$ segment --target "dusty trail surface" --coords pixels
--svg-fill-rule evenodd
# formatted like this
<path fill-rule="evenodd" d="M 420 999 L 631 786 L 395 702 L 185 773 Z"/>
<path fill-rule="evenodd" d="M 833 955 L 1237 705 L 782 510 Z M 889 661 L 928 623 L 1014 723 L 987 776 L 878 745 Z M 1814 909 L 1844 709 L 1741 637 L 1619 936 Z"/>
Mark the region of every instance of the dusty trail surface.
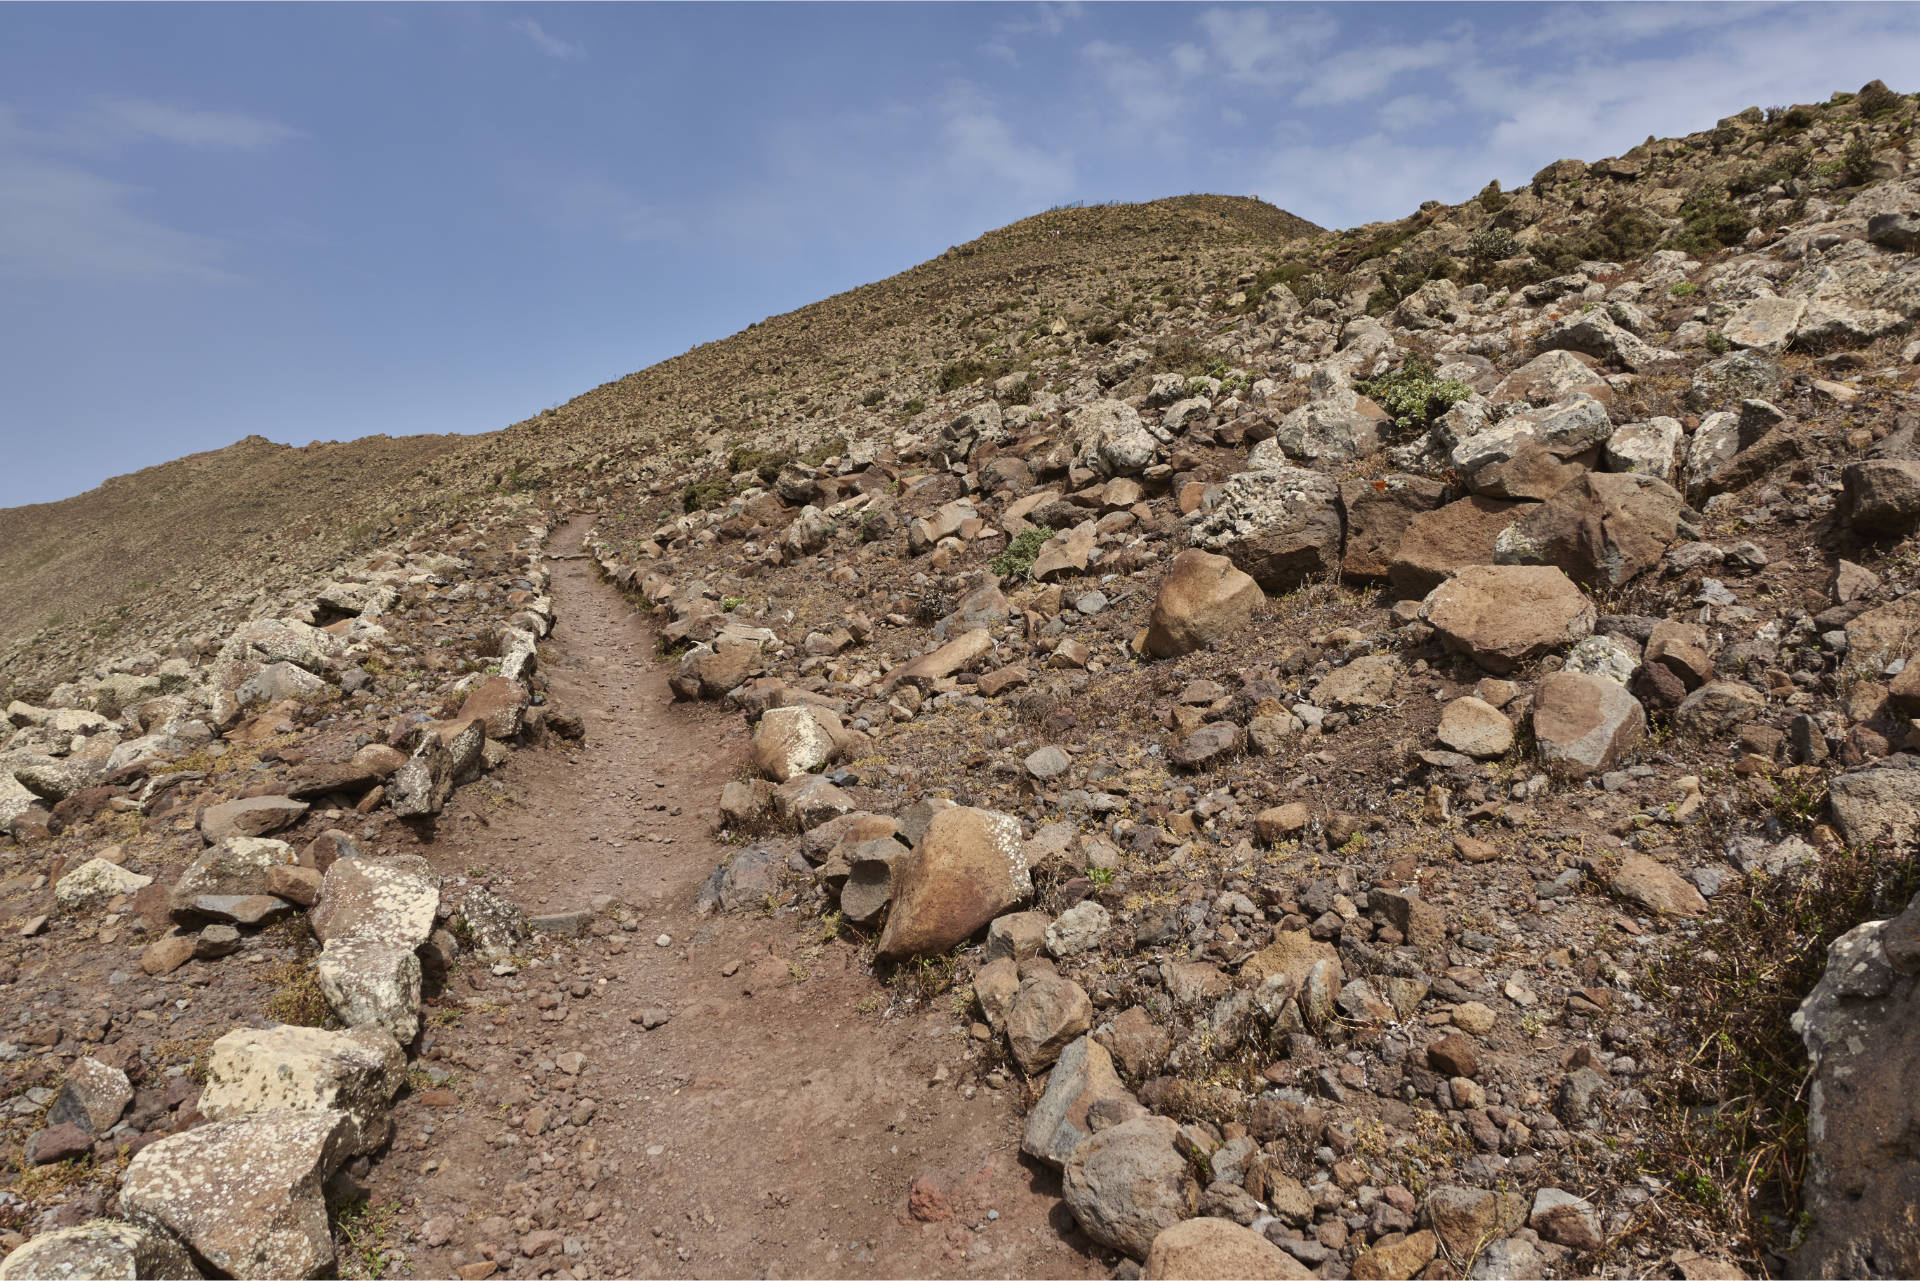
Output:
<path fill-rule="evenodd" d="M 1070 1223 L 1052 1180 L 1019 1160 L 1017 1099 L 976 1084 L 962 1056 L 965 1027 L 946 997 L 906 1005 L 867 974 L 853 945 L 821 939 L 818 921 L 759 913 L 699 917 L 696 890 L 727 851 L 710 833 L 713 800 L 746 759 L 746 737 L 734 715 L 672 703 L 648 626 L 582 558 L 553 563 L 557 626 L 541 653 L 555 705 L 581 714 L 587 742 L 516 753 L 503 778 L 514 803 L 501 807 L 471 788 L 448 810 L 427 853 L 446 875 L 484 874 L 532 915 L 586 908 L 602 895 L 618 904 L 595 916 L 597 929 L 501 976 L 468 959 L 428 1015 L 416 1086 L 400 1103 L 394 1145 L 366 1178 L 372 1207 L 403 1206 L 389 1227 L 370 1215 L 359 1234 L 406 1243 L 415 1275 L 740 1276 L 1091 1276 L 1101 1269 L 1055 1229 Z M 555 535 L 554 553 L 574 553 L 589 522 L 581 518 Z M 669 1016 L 649 1031 L 642 1011 Z"/>

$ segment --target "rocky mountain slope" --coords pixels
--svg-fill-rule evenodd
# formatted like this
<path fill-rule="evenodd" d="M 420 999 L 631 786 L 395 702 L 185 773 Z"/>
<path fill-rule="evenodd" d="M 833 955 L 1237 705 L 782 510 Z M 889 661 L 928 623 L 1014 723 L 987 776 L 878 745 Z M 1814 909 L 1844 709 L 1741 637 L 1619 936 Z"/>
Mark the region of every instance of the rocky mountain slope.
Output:
<path fill-rule="evenodd" d="M 15 729 L 0 762 L 2 980 L 21 1027 L 3 1049 L 20 1177 L 0 1207 L 13 1247 L 0 1276 L 312 1273 L 366 1256 L 327 1204 L 378 1170 L 411 1049 L 427 1074 L 466 1054 L 459 1014 L 421 1034 L 458 976 L 503 1001 L 527 961 L 613 947 L 635 918 L 619 901 L 528 922 L 436 825 L 459 786 L 485 797 L 512 751 L 593 730 L 548 697 L 549 530 L 585 511 L 600 571 L 655 617 L 675 696 L 734 713 L 756 767 L 712 797 L 713 826 L 735 846 L 701 894 L 702 911 L 780 915 L 873 972 L 955 1052 L 945 1084 L 1019 1098 L 1025 1159 L 1058 1185 L 1080 1247 L 1122 1276 L 1910 1275 L 1920 1265 L 1910 1133 L 1920 805 L 1920 152 L 1914 100 L 1875 84 L 1823 104 L 1742 112 L 1707 132 L 1543 170 L 1528 187 L 1333 234 L 1251 201 L 1204 197 L 1041 214 L 917 267 L 616 382 L 491 438 L 387 449 L 278 564 L 240 561 L 207 598 L 158 582 L 125 635 L 37 623 L 6 659 Z M 467 1276 L 589 1273 L 559 1206 L 582 1165 L 527 1215 L 419 1232 Z M 121 485 L 61 526 L 98 538 L 152 496 Z M 579 1141 L 544 1101 L 512 1116 L 523 1134 Z M 320 465 L 254 447 L 259 486 Z M 938 1189 L 897 1188 L 901 1214 L 936 1225 Z M 234 1191 L 212 1211 L 179 1193 L 195 1177 Z M 228 541 L 255 519 L 226 509 L 203 516 Z"/>

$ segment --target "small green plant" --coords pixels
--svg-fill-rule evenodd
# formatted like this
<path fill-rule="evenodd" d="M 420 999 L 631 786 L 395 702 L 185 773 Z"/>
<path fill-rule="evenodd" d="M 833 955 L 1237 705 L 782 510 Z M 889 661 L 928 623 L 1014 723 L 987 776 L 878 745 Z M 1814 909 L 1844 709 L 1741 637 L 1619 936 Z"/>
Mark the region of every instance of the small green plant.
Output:
<path fill-rule="evenodd" d="M 1731 342 L 1720 331 L 1710 331 L 1703 340 L 1703 345 L 1707 351 L 1716 356 L 1726 354 L 1731 348 Z"/>
<path fill-rule="evenodd" d="M 1379 405 L 1405 433 L 1414 434 L 1423 431 L 1455 404 L 1472 396 L 1472 389 L 1458 379 L 1440 379 L 1429 362 L 1417 355 L 1408 357 L 1399 369 L 1355 385 L 1356 389 Z"/>
<path fill-rule="evenodd" d="M 914 398 L 906 402 L 901 411 L 909 417 L 913 417 L 925 411 L 926 405 L 924 399 Z"/>
<path fill-rule="evenodd" d="M 1041 548 L 1051 538 L 1051 532 L 1045 528 L 1033 527 L 1021 532 L 991 563 L 991 571 L 1003 578 L 1022 578 L 1029 575 Z"/>
<path fill-rule="evenodd" d="M 746 597 L 730 596 L 722 599 L 721 606 L 723 612 L 733 612 L 745 603 Z"/>
<path fill-rule="evenodd" d="M 1696 283 L 1689 281 L 1684 281 L 1671 287 L 1669 291 L 1670 295 L 1677 298 L 1682 298 L 1692 296 L 1698 292 L 1699 287 Z"/>
<path fill-rule="evenodd" d="M 1111 886 L 1117 877 L 1114 869 L 1102 867 L 1093 867 L 1086 870 L 1088 878 L 1096 888 L 1105 888 Z"/>
<path fill-rule="evenodd" d="M 396 1265 L 404 1264 L 404 1258 L 387 1240 L 398 1223 L 398 1205 L 394 1202 L 373 1203 L 363 1199 L 342 1207 L 336 1217 L 336 1223 L 349 1248 L 342 1259 L 342 1275 L 360 1281 L 382 1281 Z"/>

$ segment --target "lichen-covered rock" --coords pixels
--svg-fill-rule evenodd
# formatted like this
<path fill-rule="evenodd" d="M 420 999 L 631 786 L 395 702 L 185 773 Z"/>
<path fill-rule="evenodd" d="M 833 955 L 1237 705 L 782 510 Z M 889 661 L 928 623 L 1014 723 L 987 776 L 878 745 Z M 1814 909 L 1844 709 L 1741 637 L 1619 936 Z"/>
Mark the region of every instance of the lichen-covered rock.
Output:
<path fill-rule="evenodd" d="M 771 778 L 780 783 L 823 769 L 833 758 L 835 751 L 834 737 L 827 722 L 833 713 L 811 705 L 770 709 L 762 716 L 754 735 L 754 762 Z"/>
<path fill-rule="evenodd" d="M 104 1134 L 117 1123 L 135 1095 L 125 1071 L 89 1057 L 81 1057 L 71 1065 L 47 1115 L 47 1123 L 53 1126 L 72 1124 L 92 1135 Z"/>
<path fill-rule="evenodd" d="M 1214 508 L 1188 516 L 1190 545 L 1225 556 L 1267 592 L 1289 592 L 1308 580 L 1324 578 L 1338 570 L 1342 550 L 1343 528 L 1339 508 L 1339 492 L 1333 480 L 1320 473 L 1290 466 L 1242 472 L 1226 480 Z"/>
<path fill-rule="evenodd" d="M 208 807 L 201 816 L 201 832 L 209 842 L 217 844 L 235 837 L 264 837 L 290 826 L 299 820 L 310 807 L 305 803 L 285 796 L 270 796 L 237 799 Z"/>
<path fill-rule="evenodd" d="M 293 866 L 297 860 L 292 847 L 286 842 L 270 838 L 232 837 L 203 852 L 177 880 L 171 895 L 175 912 L 191 912 L 194 900 L 204 895 L 252 895 L 268 893 L 268 873 L 275 866 Z"/>
<path fill-rule="evenodd" d="M 199 1112 L 214 1121 L 231 1120 L 263 1111 L 338 1111 L 353 1121 L 354 1133 L 347 1143 L 352 1152 L 364 1151 L 385 1132 L 382 1122 L 386 1107 L 405 1080 L 407 1056 L 392 1036 L 378 1026 L 367 1024 L 342 1032 L 295 1026 L 237 1029 L 215 1040 L 208 1059 L 207 1078 L 198 1103 Z"/>
<path fill-rule="evenodd" d="M 436 733 L 425 734 L 408 761 L 393 774 L 388 784 L 387 802 L 396 816 L 407 818 L 424 817 L 439 813 L 454 790 L 454 762 L 447 746 Z"/>
<path fill-rule="evenodd" d="M 0 1261 L 0 1281 L 198 1281 L 200 1275 L 185 1250 L 167 1234 L 116 1220 L 98 1219 L 84 1224 L 40 1233 Z"/>
<path fill-rule="evenodd" d="M 364 938 L 348 937 L 329 942 L 316 962 L 317 977 L 330 1009 L 349 1028 L 371 1023 L 379 1026 L 403 1046 L 411 1044 L 418 1030 L 418 1010 L 422 978 L 421 962 L 413 949 Z"/>
<path fill-rule="evenodd" d="M 220 1272 L 237 1278 L 318 1277 L 333 1269 L 335 1256 L 322 1187 L 348 1154 L 353 1123 L 341 1112 L 261 1112 L 236 1121 L 211 1123 L 158 1141 L 137 1154 L 123 1176 L 119 1202 L 121 1212 L 137 1224 L 173 1234 Z"/>
<path fill-rule="evenodd" d="M 312 930 L 324 945 L 343 938 L 360 938 L 413 949 L 425 942 L 432 931 L 440 900 L 440 880 L 423 857 L 405 855 L 384 859 L 359 858 L 336 860 L 323 877 L 318 900 L 308 918 Z"/>
<path fill-rule="evenodd" d="M 64 907 L 78 907 L 107 900 L 119 895 L 135 893 L 152 883 L 152 878 L 135 873 L 97 856 L 62 876 L 55 886 L 55 900 Z"/>

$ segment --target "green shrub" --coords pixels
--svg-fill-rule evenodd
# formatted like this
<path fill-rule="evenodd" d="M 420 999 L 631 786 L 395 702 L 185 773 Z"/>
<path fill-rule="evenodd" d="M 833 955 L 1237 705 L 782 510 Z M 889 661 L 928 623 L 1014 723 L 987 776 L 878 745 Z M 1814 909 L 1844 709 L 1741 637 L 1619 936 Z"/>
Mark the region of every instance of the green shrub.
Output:
<path fill-rule="evenodd" d="M 1467 251 L 1470 261 L 1483 267 L 1502 260 L 1519 256 L 1524 251 L 1511 233 L 1503 228 L 1488 226 L 1473 233 L 1468 242 Z"/>
<path fill-rule="evenodd" d="M 842 436 L 835 436 L 820 442 L 811 450 L 799 457 L 799 461 L 808 466 L 817 467 L 823 465 L 828 458 L 844 455 L 848 448 L 848 441 Z"/>
<path fill-rule="evenodd" d="M 1501 190 L 1499 182 L 1495 178 L 1476 197 L 1476 203 L 1484 210 L 1490 213 L 1497 213 L 1503 210 L 1509 202 L 1508 198 Z"/>
<path fill-rule="evenodd" d="M 1684 281 L 1671 287 L 1669 294 L 1674 297 L 1688 297 L 1698 292 L 1699 287 L 1696 283 L 1689 281 Z"/>
<path fill-rule="evenodd" d="M 884 390 L 875 387 L 863 396 L 860 403 L 864 408 L 872 408 L 880 404 L 884 397 Z"/>
<path fill-rule="evenodd" d="M 1874 159 L 1872 148 L 1864 131 L 1854 133 L 1843 151 L 1841 159 L 1842 175 L 1848 185 L 1858 186 L 1866 183 L 1873 177 Z"/>
<path fill-rule="evenodd" d="M 1472 389 L 1458 379 L 1440 379 L 1429 362 L 1418 356 L 1409 356 L 1400 368 L 1374 379 L 1356 383 L 1355 389 L 1370 398 L 1384 410 L 1404 433 L 1412 435 L 1426 430 L 1453 406 L 1473 394 Z"/>
<path fill-rule="evenodd" d="M 902 408 L 902 412 L 909 417 L 915 416 L 923 412 L 926 407 L 925 400 L 918 398 L 912 398 Z"/>
<path fill-rule="evenodd" d="M 1655 217 L 1637 207 L 1617 207 L 1608 211 L 1592 225 L 1571 231 L 1565 235 L 1543 243 L 1536 249 L 1535 256 L 1556 272 L 1572 272 L 1580 262 L 1597 260 L 1627 263 L 1643 257 L 1660 243 L 1663 227 Z"/>
<path fill-rule="evenodd" d="M 1666 246 L 1696 256 L 1709 255 L 1741 241 L 1753 225 L 1748 215 L 1717 192 L 1699 194 L 1683 204 L 1680 211 L 1683 227 L 1668 238 Z"/>
<path fill-rule="evenodd" d="M 736 473 L 751 471 L 765 484 L 772 484 L 788 461 L 785 457 L 764 451 L 742 448 L 734 449 L 729 457 L 729 472 Z"/>
<path fill-rule="evenodd" d="M 1038 527 L 1032 527 L 1021 532 L 991 563 L 992 572 L 1003 578 L 1022 578 L 1029 575 L 1041 548 L 1052 536 L 1051 531 Z"/>
<path fill-rule="evenodd" d="M 684 512 L 690 513 L 723 504 L 730 497 L 731 489 L 727 480 L 722 477 L 688 484 L 681 492 L 681 502 Z"/>

